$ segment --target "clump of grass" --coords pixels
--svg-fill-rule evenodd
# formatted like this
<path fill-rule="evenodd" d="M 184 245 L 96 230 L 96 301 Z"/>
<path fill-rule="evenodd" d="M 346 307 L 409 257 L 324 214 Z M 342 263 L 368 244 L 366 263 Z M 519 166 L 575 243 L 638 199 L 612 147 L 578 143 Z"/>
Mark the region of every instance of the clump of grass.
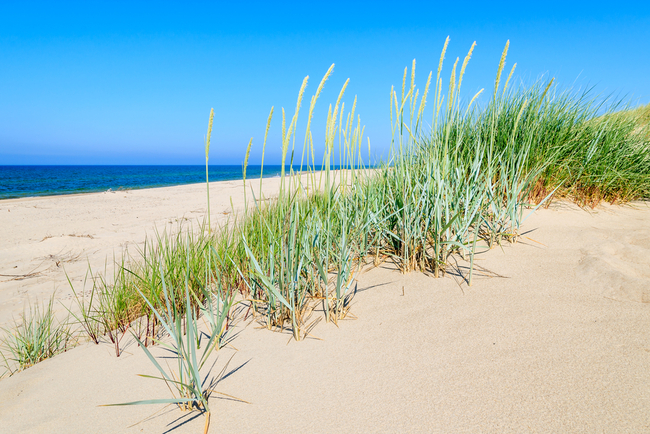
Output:
<path fill-rule="evenodd" d="M 330 107 L 326 124 L 325 152 L 318 186 L 314 191 L 294 177 L 289 182 L 291 197 L 284 193 L 284 173 L 279 200 L 240 229 L 250 263 L 243 275 L 256 300 L 267 300 L 261 309 L 267 316 L 267 324 L 279 325 L 288 322 L 299 339 L 300 318 L 312 298 L 330 299 L 321 288 L 330 284 L 329 273 L 336 274 L 337 286 L 367 256 L 392 258 L 403 272 L 430 270 L 437 277 L 446 273 L 451 255 L 470 259 L 468 283 L 472 282 L 474 257 L 479 239 L 490 247 L 505 241 L 516 242 L 525 217 L 555 196 L 570 196 L 580 203 L 649 197 L 648 145 L 632 133 L 632 125 L 606 116 L 600 121 L 595 102 L 586 95 L 558 92 L 552 81 L 540 82 L 528 89 L 511 85 L 516 63 L 505 77 L 508 41 L 499 60 L 493 95 L 484 107 L 472 105 L 483 91 L 476 93 L 466 105 L 460 95 L 462 81 L 475 44 L 471 46 L 457 76 L 458 58 L 453 65 L 446 93 L 440 77 L 448 40 L 442 51 L 434 88 L 434 114 L 431 131 L 426 131 L 422 119 L 431 83 L 432 72 L 421 95 L 415 84 L 415 60 L 407 84 L 408 68 L 404 72 L 400 96 L 394 88 L 391 92 L 392 147 L 390 161 L 365 180 L 354 176 L 354 169 L 363 163 L 357 158 L 362 128 L 351 129 L 356 101 L 345 123 L 343 113 L 342 90 L 336 104 Z M 338 184 L 331 181 L 332 146 L 339 135 L 339 164 L 352 170 L 342 172 Z M 298 113 L 297 109 L 287 131 L 283 120 L 283 162 Z M 305 142 L 311 141 L 309 126 L 317 93 L 312 99 Z M 329 259 L 337 257 L 340 264 L 331 268 Z M 298 108 L 305 88 L 305 81 L 299 93 Z M 336 246 L 350 244 L 336 255 Z M 353 173 L 350 186 L 346 174 Z M 332 309 L 325 307 L 326 319 Z M 318 264 L 314 273 L 311 264 Z"/>
<path fill-rule="evenodd" d="M 141 318 L 144 311 L 142 301 L 137 298 L 133 286 L 128 277 L 126 265 L 127 258 L 123 256 L 119 262 L 114 259 L 112 279 L 107 279 L 107 268 L 101 273 L 93 274 L 92 268 L 89 266 L 80 296 L 74 289 L 70 279 L 68 281 L 74 293 L 76 309 L 68 309 L 69 314 L 75 319 L 77 325 L 81 327 L 88 339 L 98 345 L 104 336 L 114 347 L 115 354 L 118 358 L 122 353 L 121 343 L 133 326 L 141 327 Z M 91 288 L 88 295 L 85 289 L 90 278 Z M 147 329 L 149 325 L 147 321 Z"/>
<path fill-rule="evenodd" d="M 530 195 L 531 201 L 537 202 L 557 187 L 556 197 L 568 197 L 580 204 L 594 206 L 602 200 L 613 202 L 632 200 L 649 196 L 649 177 L 648 140 L 637 134 L 633 134 L 638 125 L 631 117 L 614 115 L 619 106 L 615 101 L 608 105 L 598 103 L 586 93 L 560 92 L 550 79 L 547 83 L 539 82 L 529 88 L 513 87 L 491 104 L 482 112 L 477 113 L 466 128 L 455 133 L 462 134 L 466 143 L 463 147 L 466 152 L 473 142 L 493 137 L 493 149 L 497 152 L 508 152 L 509 148 L 523 158 L 522 163 L 524 172 L 540 170 Z"/>
<path fill-rule="evenodd" d="M 287 324 L 295 340 L 302 340 L 319 319 L 309 322 L 316 305 L 322 300 L 326 321 L 342 319 L 347 312 L 348 293 L 352 282 L 356 235 L 351 235 L 352 228 L 349 211 L 356 208 L 346 203 L 345 188 L 356 189 L 358 155 L 363 136 L 360 120 L 354 125 L 355 104 L 344 123 L 344 105 L 341 101 L 349 81 L 344 83 L 335 105 L 330 108 L 326 124 L 326 149 L 321 165 L 323 169 L 317 184 L 314 159 L 306 142 L 312 143 L 310 127 L 316 101 L 333 69 L 333 64 L 323 78 L 311 99 L 300 167 L 307 167 L 307 176 L 282 172 L 278 199 L 269 205 L 258 204 L 248 219 L 244 219 L 234 230 L 241 235 L 236 241 L 242 248 L 234 250 L 230 256 L 237 265 L 238 272 L 250 293 L 254 310 L 263 318 L 267 328 L 283 330 Z M 283 109 L 282 147 L 282 162 L 289 160 L 291 168 L 295 157 L 293 147 L 289 150 L 289 144 L 294 143 L 299 112 L 307 81 L 306 77 L 299 91 L 295 112 L 287 128 L 286 114 Z M 338 180 L 332 172 L 336 136 L 343 137 L 339 149 L 339 165 L 350 170 L 338 172 Z"/>
<path fill-rule="evenodd" d="M 108 272 L 106 268 L 103 273 L 95 273 L 89 269 L 81 291 L 74 291 L 76 306 L 69 311 L 88 339 L 97 344 L 103 339 L 107 339 L 114 346 L 116 357 L 121 354 L 121 341 L 133 331 L 147 346 L 153 343 L 152 337 L 157 335 L 160 330 L 160 325 L 158 319 L 139 294 L 143 293 L 153 306 L 159 309 L 165 305 L 165 297 L 162 287 L 162 278 L 169 284 L 177 287 L 185 285 L 185 275 L 189 273 L 188 285 L 193 309 L 198 313 L 200 304 L 205 302 L 208 294 L 203 290 L 219 279 L 226 280 L 214 270 L 207 271 L 209 247 L 213 244 L 216 234 L 210 233 L 206 225 L 201 225 L 197 231 L 180 223 L 174 231 L 155 232 L 154 238 L 147 238 L 143 247 L 138 249 L 136 258 L 123 255 L 119 261 L 114 261 L 112 277 L 107 278 Z M 184 313 L 185 305 L 182 296 L 175 292 L 176 298 L 173 302 L 179 312 Z M 163 276 L 160 275 L 160 269 L 165 270 Z M 89 283 L 92 289 L 86 291 Z"/>
<path fill-rule="evenodd" d="M 176 355 L 177 366 L 176 370 L 165 370 L 135 333 L 131 334 L 160 373 L 160 377 L 143 375 L 143 377 L 163 380 L 175 396 L 167 398 L 143 400 L 111 405 L 176 404 L 183 411 L 202 411 L 206 417 L 204 433 L 208 431 L 210 420 L 209 396 L 213 393 L 219 393 L 214 390 L 217 380 L 213 378 L 208 383 L 208 376 L 202 377 L 201 372 L 212 352 L 221 348 L 225 337 L 225 322 L 234 303 L 234 297 L 226 295 L 218 284 L 214 294 L 209 286 L 202 288 L 204 302 L 195 299 L 200 314 L 196 313 L 191 300 L 194 295 L 189 287 L 190 267 L 186 267 L 184 291 L 180 291 L 166 284 L 165 275 L 161 266 L 159 272 L 164 304 L 162 308 L 156 307 L 150 299 L 138 290 L 139 295 L 156 318 L 169 340 L 153 338 L 162 346 Z M 208 324 L 209 334 L 202 332 L 199 327 L 199 315 L 203 315 Z M 184 305 L 182 311 L 178 305 L 179 298 L 183 300 Z M 218 257 L 217 251 L 211 249 L 210 256 Z M 189 263 L 189 254 L 186 259 Z"/>
<path fill-rule="evenodd" d="M 66 321 L 57 321 L 53 310 L 54 296 L 48 302 L 41 305 L 36 304 L 29 307 L 29 312 L 25 311 L 10 329 L 3 329 L 4 335 L 0 347 L 0 352 L 3 360 L 2 364 L 6 374 L 12 375 L 17 372 L 28 368 L 37 363 L 61 353 L 74 346 L 75 342 L 69 326 Z"/>

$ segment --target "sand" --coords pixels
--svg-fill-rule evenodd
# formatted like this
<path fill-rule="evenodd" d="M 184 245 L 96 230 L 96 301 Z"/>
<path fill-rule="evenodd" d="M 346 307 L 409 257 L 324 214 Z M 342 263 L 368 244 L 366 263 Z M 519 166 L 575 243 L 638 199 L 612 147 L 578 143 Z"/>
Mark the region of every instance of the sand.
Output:
<path fill-rule="evenodd" d="M 216 390 L 250 402 L 245 403 L 214 394 L 210 401 L 213 416 L 210 432 L 284 433 L 289 432 L 401 432 L 444 433 L 477 432 L 650 433 L 650 203 L 600 207 L 589 212 L 561 201 L 538 211 L 526 221 L 522 241 L 480 254 L 476 262 L 483 270 L 470 288 L 456 270 L 439 280 L 421 273 L 399 274 L 388 262 L 359 276 L 350 318 L 336 325 L 322 321 L 313 329 L 313 338 L 300 342 L 291 341 L 289 333 L 273 333 L 242 317 L 233 330 L 232 346 L 217 352 L 211 375 L 217 376 L 225 368 Z M 8 318 L 22 309 L 21 302 L 47 296 L 62 283 L 62 272 L 48 255 L 80 257 L 64 266 L 77 282 L 84 277 L 86 256 L 93 263 L 103 263 L 106 255 L 142 241 L 156 223 L 159 227 L 177 219 L 201 219 L 205 208 L 203 185 L 170 188 L 0 202 L 1 251 L 0 274 L 24 274 L 41 261 L 40 276 L 0 282 L 0 318 Z M 170 396 L 164 384 L 136 375 L 157 373 L 142 351 L 131 343 L 118 359 L 109 344 L 86 344 L 0 381 L 0 432 L 134 433 L 139 432 L 201 433 L 205 419 L 196 413 L 183 413 L 173 406 L 102 407 L 98 405 Z M 237 183 L 215 183 L 211 188 L 213 216 L 230 209 L 229 195 L 237 207 L 242 187 Z M 55 295 L 66 301 L 63 287 Z M 68 234 L 89 235 L 93 238 L 72 237 Z"/>
<path fill-rule="evenodd" d="M 113 258 L 121 258 L 124 251 L 137 256 L 137 249 L 142 246 L 146 238 L 155 239 L 155 234 L 178 230 L 179 226 L 198 228 L 205 219 L 207 204 L 205 183 L 171 187 L 20 199 L 0 200 L 0 327 L 10 324 L 13 318 L 21 314 L 28 303 L 47 299 L 54 293 L 56 300 L 69 303 L 73 294 L 66 277 L 67 273 L 76 289 L 82 286 L 89 264 L 94 272 L 113 272 Z M 236 211 L 243 209 L 243 187 L 241 181 L 211 182 L 211 218 L 213 225 L 224 223 L 231 215 L 233 206 Z M 265 180 L 263 191 L 266 197 L 274 197 L 279 187 L 279 177 Z M 255 184 L 259 190 L 259 179 Z"/>

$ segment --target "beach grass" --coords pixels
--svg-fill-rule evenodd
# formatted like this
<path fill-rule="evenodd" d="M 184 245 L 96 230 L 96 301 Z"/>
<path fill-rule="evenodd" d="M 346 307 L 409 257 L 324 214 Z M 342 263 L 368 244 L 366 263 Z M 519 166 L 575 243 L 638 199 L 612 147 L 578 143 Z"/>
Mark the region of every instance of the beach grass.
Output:
<path fill-rule="evenodd" d="M 15 320 L 13 327 L 4 330 L 4 334 L 0 347 L 0 354 L 2 358 L 0 365 L 4 370 L 0 378 L 5 375 L 12 375 L 16 372 L 23 370 L 37 363 L 61 353 L 74 346 L 75 340 L 71 328 L 66 319 L 60 321 L 56 319 L 53 309 L 54 303 L 54 295 L 47 303 L 30 305 L 29 311 L 23 312 L 19 319 Z"/>
<path fill-rule="evenodd" d="M 175 355 L 177 365 L 175 370 L 163 368 L 156 358 L 136 334 L 132 332 L 133 337 L 159 372 L 160 376 L 141 375 L 145 377 L 164 381 L 174 396 L 170 398 L 149 399 L 109 405 L 118 406 L 154 404 L 175 404 L 185 411 L 199 411 L 205 414 L 204 434 L 208 432 L 211 414 L 208 401 L 211 393 L 215 392 L 216 379 L 202 373 L 203 368 L 213 351 L 220 349 L 224 341 L 226 331 L 223 327 L 233 305 L 234 299 L 232 295 L 226 295 L 218 285 L 214 288 L 201 288 L 205 301 L 193 300 L 198 304 L 200 314 L 209 322 L 209 329 L 207 334 L 200 329 L 198 315 L 192 305 L 191 297 L 196 297 L 189 288 L 191 270 L 189 265 L 190 251 L 186 250 L 185 284 L 182 292 L 172 286 L 166 285 L 163 263 L 159 263 L 159 273 L 164 304 L 162 308 L 155 306 L 143 292 L 137 291 L 155 317 L 168 339 L 152 339 Z M 222 262 L 213 248 L 207 252 L 211 259 L 206 262 L 205 274 L 208 274 L 210 265 Z M 178 299 L 183 299 L 184 305 L 182 311 L 178 303 Z"/>

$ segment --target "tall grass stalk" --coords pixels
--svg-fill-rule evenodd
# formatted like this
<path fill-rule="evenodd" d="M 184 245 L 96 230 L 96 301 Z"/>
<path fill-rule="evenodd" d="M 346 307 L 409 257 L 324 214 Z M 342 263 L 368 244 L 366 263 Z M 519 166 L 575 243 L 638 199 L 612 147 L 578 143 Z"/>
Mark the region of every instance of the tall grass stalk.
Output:
<path fill-rule="evenodd" d="M 215 109 L 211 108 L 209 119 L 209 123 L 206 138 L 205 152 L 206 164 L 206 181 L 207 203 L 207 213 L 208 227 L 208 231 L 211 232 L 210 207 L 209 184 L 209 175 L 208 168 L 209 150 L 210 146 L 211 136 L 214 114 L 214 110 Z"/>
<path fill-rule="evenodd" d="M 247 214 L 248 210 L 248 206 L 246 190 L 247 190 L 246 181 L 246 175 L 250 153 L 250 152 L 252 145 L 253 138 L 251 138 L 247 147 L 243 166 L 242 173 L 243 178 L 244 196 L 244 213 Z"/>
<path fill-rule="evenodd" d="M 263 174 L 264 164 L 264 159 L 266 147 L 268 132 L 270 127 L 274 109 L 274 107 L 271 107 L 266 126 L 265 134 L 263 144 L 261 160 L 260 177 L 260 184 L 259 197 L 262 201 L 264 197 L 262 191 Z"/>

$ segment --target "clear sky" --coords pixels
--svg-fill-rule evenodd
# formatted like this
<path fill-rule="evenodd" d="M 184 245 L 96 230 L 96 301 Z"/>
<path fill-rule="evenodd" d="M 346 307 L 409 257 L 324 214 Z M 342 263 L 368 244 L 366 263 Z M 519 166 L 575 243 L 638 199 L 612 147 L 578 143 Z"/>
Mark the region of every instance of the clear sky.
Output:
<path fill-rule="evenodd" d="M 650 103 L 650 2 L 483 2 L 274 2 L 90 2 L 0 2 L 0 164 L 204 164 L 204 138 L 211 106 L 215 114 L 210 163 L 215 164 L 241 164 L 249 139 L 253 137 L 252 163 L 259 162 L 266 121 L 271 105 L 277 108 L 267 147 L 267 163 L 279 162 L 280 107 L 292 113 L 302 78 L 310 76 L 304 108 L 330 64 L 337 64 L 314 113 L 314 137 L 320 144 L 328 105 L 334 102 L 344 81 L 351 78 L 345 99 L 348 108 L 357 94 L 357 107 L 376 156 L 385 153 L 390 141 L 389 94 L 391 85 L 400 86 L 404 67 L 417 58 L 417 82 L 422 88 L 429 71 L 436 68 L 443 42 L 449 34 L 451 40 L 443 73 L 446 78 L 456 57 L 463 58 L 473 41 L 478 42 L 464 80 L 464 97 L 469 99 L 477 89 L 492 87 L 500 53 L 509 38 L 508 67 L 517 62 L 517 77 L 528 84 L 543 75 L 555 77 L 563 88 L 595 86 L 595 93 L 617 95 L 636 105 Z"/>

